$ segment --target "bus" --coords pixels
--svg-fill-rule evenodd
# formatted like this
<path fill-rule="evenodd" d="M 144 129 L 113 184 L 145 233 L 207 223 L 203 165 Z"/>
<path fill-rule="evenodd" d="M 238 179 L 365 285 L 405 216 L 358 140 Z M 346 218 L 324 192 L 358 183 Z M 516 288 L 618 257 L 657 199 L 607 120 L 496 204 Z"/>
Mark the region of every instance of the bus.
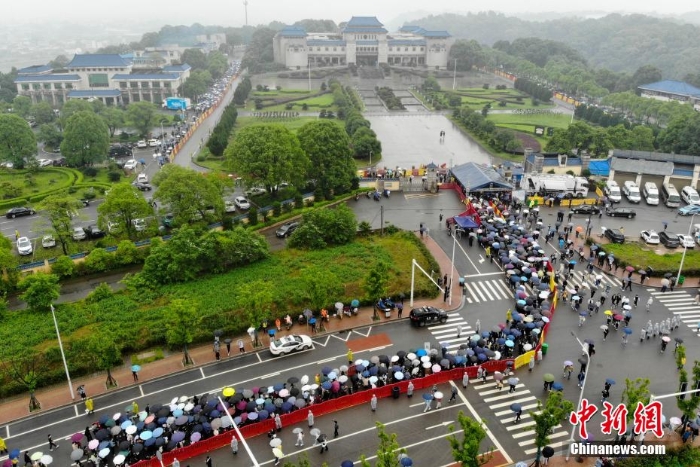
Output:
<path fill-rule="evenodd" d="M 661 197 L 664 203 L 668 207 L 675 208 L 680 206 L 680 197 L 674 185 L 669 182 L 665 182 L 662 184 Z"/>

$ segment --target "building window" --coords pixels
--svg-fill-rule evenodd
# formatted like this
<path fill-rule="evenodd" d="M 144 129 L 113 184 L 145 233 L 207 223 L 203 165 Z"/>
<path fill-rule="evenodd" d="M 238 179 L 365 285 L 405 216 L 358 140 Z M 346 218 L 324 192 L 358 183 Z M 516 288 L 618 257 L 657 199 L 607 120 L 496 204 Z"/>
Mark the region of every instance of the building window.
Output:
<path fill-rule="evenodd" d="M 66 83 L 65 86 L 66 89 L 73 89 L 73 84 L 71 83 Z"/>
<path fill-rule="evenodd" d="M 423 52 L 424 52 L 424 47 L 420 47 L 420 51 Z"/>
<path fill-rule="evenodd" d="M 138 83 L 136 82 L 130 82 L 129 85 L 130 83 L 130 88 L 135 89 L 139 88 L 138 87 Z"/>
<path fill-rule="evenodd" d="M 342 47 L 341 50 L 342 51 L 344 52 L 345 51 L 345 47 Z"/>
<path fill-rule="evenodd" d="M 336 47 L 333 47 L 333 50 L 334 52 L 338 50 L 337 49 Z"/>
<path fill-rule="evenodd" d="M 150 88 L 150 83 L 146 81 L 142 82 L 141 83 L 141 88 Z"/>
<path fill-rule="evenodd" d="M 105 74 L 92 74 L 88 75 L 89 87 L 109 87 L 109 81 L 108 76 L 105 72 Z"/>
<path fill-rule="evenodd" d="M 157 81 L 155 82 L 153 82 L 152 85 L 153 88 L 158 88 L 162 87 L 160 85 L 161 83 Z"/>
<path fill-rule="evenodd" d="M 41 88 L 40 84 L 38 83 L 33 83 L 32 85 L 32 89 L 35 90 L 40 90 Z"/>
<path fill-rule="evenodd" d="M 126 88 L 127 88 L 127 82 L 122 82 L 124 81 L 120 82 L 119 83 L 119 87 L 123 89 Z"/>
<path fill-rule="evenodd" d="M 408 50 L 408 47 L 405 47 L 404 51 L 407 52 L 408 52 L 409 48 Z"/>
<path fill-rule="evenodd" d="M 21 87 L 23 91 L 28 91 L 30 87 L 28 84 L 22 84 Z"/>
<path fill-rule="evenodd" d="M 63 87 L 62 83 L 54 83 L 54 89 L 59 90 L 63 89 Z"/>
<path fill-rule="evenodd" d="M 412 50 L 414 53 L 416 51 L 416 47 L 413 47 Z"/>
<path fill-rule="evenodd" d="M 169 82 L 165 82 L 164 81 L 163 86 L 166 89 L 170 89 L 171 87 L 171 83 Z"/>

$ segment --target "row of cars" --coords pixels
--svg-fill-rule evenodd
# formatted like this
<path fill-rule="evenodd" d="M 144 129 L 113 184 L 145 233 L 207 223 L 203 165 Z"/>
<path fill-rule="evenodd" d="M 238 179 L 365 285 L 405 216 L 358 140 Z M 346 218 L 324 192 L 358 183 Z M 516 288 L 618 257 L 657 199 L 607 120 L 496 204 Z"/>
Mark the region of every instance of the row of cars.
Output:
<path fill-rule="evenodd" d="M 195 104 L 194 109 L 198 112 L 202 112 L 207 110 L 215 104 L 221 97 L 224 93 L 227 85 L 231 78 L 238 73 L 240 65 L 240 61 L 234 61 L 225 73 L 223 77 L 214 82 L 214 83 L 208 91 L 199 97 L 197 104 Z"/>
<path fill-rule="evenodd" d="M 664 182 L 660 191 L 655 183 L 651 182 L 646 182 L 641 190 L 634 181 L 625 181 L 621 190 L 617 182 L 611 180 L 607 182 L 604 188 L 604 193 L 611 203 L 617 203 L 621 202 L 623 193 L 630 203 L 639 204 L 643 198 L 648 205 L 658 205 L 662 202 L 669 207 L 679 207 L 681 199 L 688 205 L 678 211 L 680 215 L 690 215 L 686 213 L 692 211 L 696 213 L 694 206 L 700 206 L 700 196 L 695 188 L 688 186 L 683 187 L 680 194 L 672 183 L 668 182 Z"/>
<path fill-rule="evenodd" d="M 663 244 L 666 248 L 673 249 L 680 247 L 685 248 L 695 248 L 696 241 L 700 246 L 700 237 L 693 238 L 693 236 L 685 234 L 677 234 L 665 231 L 658 233 L 653 230 L 645 230 L 640 232 L 640 238 L 647 244 L 652 245 Z M 698 231 L 698 227 L 696 225 L 696 235 L 700 234 Z"/>

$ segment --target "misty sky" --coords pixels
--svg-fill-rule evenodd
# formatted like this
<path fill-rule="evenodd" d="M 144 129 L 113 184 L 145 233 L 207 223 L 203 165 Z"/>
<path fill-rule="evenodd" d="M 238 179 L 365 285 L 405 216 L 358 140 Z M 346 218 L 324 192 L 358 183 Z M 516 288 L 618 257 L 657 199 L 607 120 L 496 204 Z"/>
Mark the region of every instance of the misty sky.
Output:
<path fill-rule="evenodd" d="M 642 2 L 631 0 L 589 0 L 576 4 L 559 0 L 540 0 L 532 2 L 524 2 L 520 0 L 492 0 L 487 2 L 448 0 L 354 0 L 347 1 L 331 0 L 248 0 L 248 23 L 252 25 L 266 24 L 273 20 L 291 23 L 304 18 L 331 19 L 337 22 L 345 21 L 352 16 L 376 16 L 385 23 L 405 13 L 420 11 L 433 14 L 448 12 L 462 13 L 469 11 L 475 12 L 487 10 L 499 11 L 504 13 L 596 10 L 615 12 L 657 13 L 675 15 L 699 8 L 689 0 L 667 0 L 663 2 Z M 96 21 L 102 23 L 133 20 L 156 20 L 162 17 L 162 24 L 190 24 L 197 22 L 207 25 L 239 26 L 244 24 L 244 13 L 243 0 L 201 0 L 178 2 L 159 0 L 121 0 L 109 3 L 97 3 L 93 0 L 71 0 L 67 2 L 58 2 L 54 0 L 35 0 L 27 10 L 27 3 L 10 1 L 3 4 L 0 24 L 16 22 L 23 23 L 42 23 L 46 21 Z"/>

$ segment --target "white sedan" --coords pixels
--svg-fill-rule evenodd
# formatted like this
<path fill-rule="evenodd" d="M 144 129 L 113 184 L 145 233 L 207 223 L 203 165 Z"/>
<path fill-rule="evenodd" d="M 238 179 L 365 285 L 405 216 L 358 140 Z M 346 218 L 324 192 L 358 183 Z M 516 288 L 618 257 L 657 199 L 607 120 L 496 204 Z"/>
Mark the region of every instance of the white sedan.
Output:
<path fill-rule="evenodd" d="M 25 256 L 33 254 L 33 249 L 31 241 L 26 237 L 20 237 L 17 241 L 17 248 L 19 255 Z"/>
<path fill-rule="evenodd" d="M 42 247 L 45 248 L 52 248 L 56 246 L 56 242 L 53 236 L 49 234 L 48 235 L 44 235 L 42 239 Z"/>
<path fill-rule="evenodd" d="M 274 356 L 291 353 L 293 351 L 311 349 L 313 346 L 311 338 L 305 335 L 288 335 L 290 336 L 285 336 L 271 342 L 270 345 L 270 351 Z"/>
<path fill-rule="evenodd" d="M 251 208 L 250 203 L 245 197 L 239 196 L 234 199 L 234 201 L 235 205 L 241 210 L 247 210 Z"/>
<path fill-rule="evenodd" d="M 53 165 L 53 161 L 49 159 L 38 159 L 37 161 L 39 165 L 39 167 L 47 167 Z"/>
<path fill-rule="evenodd" d="M 230 200 L 225 200 L 224 205 L 226 214 L 227 213 L 232 213 L 236 212 L 236 206 L 234 202 Z"/>
<path fill-rule="evenodd" d="M 640 232 L 640 237 L 648 244 L 658 244 L 660 243 L 660 239 L 658 234 L 653 230 L 645 230 Z"/>
<path fill-rule="evenodd" d="M 138 161 L 135 160 L 135 159 L 131 159 L 127 161 L 124 166 L 124 169 L 131 170 L 135 169 L 138 165 Z"/>
<path fill-rule="evenodd" d="M 681 234 L 677 234 L 678 237 L 680 242 L 680 246 L 684 248 L 694 248 L 695 244 L 692 236 L 685 235 Z"/>

